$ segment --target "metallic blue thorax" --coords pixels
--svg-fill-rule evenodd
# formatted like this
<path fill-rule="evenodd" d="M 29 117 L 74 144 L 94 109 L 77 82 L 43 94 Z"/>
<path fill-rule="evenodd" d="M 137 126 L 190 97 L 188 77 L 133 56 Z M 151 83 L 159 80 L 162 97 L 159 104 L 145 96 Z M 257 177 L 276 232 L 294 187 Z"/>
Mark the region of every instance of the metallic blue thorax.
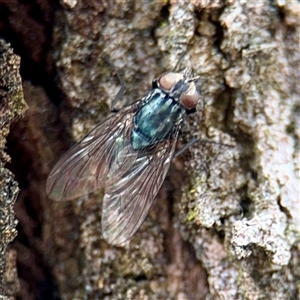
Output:
<path fill-rule="evenodd" d="M 185 109 L 176 101 L 163 91 L 157 88 L 152 91 L 143 105 L 142 105 L 134 116 L 133 121 L 133 127 L 131 139 L 132 146 L 134 150 L 140 150 L 163 141 L 170 137 L 173 131 L 175 126 L 179 125 L 183 120 L 185 113 Z"/>

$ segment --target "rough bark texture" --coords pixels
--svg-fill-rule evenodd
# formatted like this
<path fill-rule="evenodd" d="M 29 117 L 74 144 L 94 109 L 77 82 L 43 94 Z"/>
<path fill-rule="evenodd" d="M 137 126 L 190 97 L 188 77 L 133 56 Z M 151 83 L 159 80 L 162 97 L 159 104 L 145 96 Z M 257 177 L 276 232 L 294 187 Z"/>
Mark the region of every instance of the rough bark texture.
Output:
<path fill-rule="evenodd" d="M 9 141 L 9 151 L 13 158 L 12 169 L 22 188 L 16 209 L 17 216 L 21 223 L 19 237 L 13 246 L 17 253 L 18 269 L 20 281 L 19 299 L 287 299 L 300 299 L 299 170 L 299 61 L 299 3 L 295 1 L 146 1 L 77 1 L 63 0 L 52 23 L 47 18 L 52 8 L 47 1 L 34 1 L 33 7 L 39 6 L 45 17 L 44 28 L 53 29 L 52 40 L 48 40 L 49 60 L 45 60 L 46 35 L 36 33 L 38 51 L 29 43 L 24 43 L 24 48 L 33 50 L 29 60 L 40 63 L 45 73 L 55 76 L 62 97 L 54 100 L 52 90 L 47 84 L 37 87 L 28 82 L 24 83 L 24 94 L 30 108 L 25 118 L 13 126 Z M 181 144 L 196 135 L 201 141 L 175 160 L 150 215 L 132 240 L 120 247 L 111 247 L 101 237 L 101 206 L 102 192 L 70 202 L 55 203 L 47 198 L 44 188 L 46 178 L 51 166 L 70 145 L 69 135 L 75 142 L 108 115 L 110 106 L 120 87 L 113 69 L 104 58 L 109 58 L 126 83 L 126 93 L 118 104 L 122 107 L 141 97 L 149 90 L 152 79 L 164 72 L 174 68 L 185 52 L 179 67 L 192 67 L 195 74 L 200 76 L 201 95 L 204 105 L 199 105 L 198 113 L 189 117 L 182 136 Z M 25 42 L 28 32 L 17 31 Z"/>
<path fill-rule="evenodd" d="M 16 250 L 8 248 L 8 244 L 13 241 L 17 234 L 16 226 L 17 222 L 14 211 L 14 206 L 19 189 L 13 175 L 8 169 L 3 166 L 10 161 L 10 157 L 6 154 L 4 150 L 6 142 L 6 138 L 9 132 L 9 126 L 14 119 L 23 114 L 27 107 L 23 97 L 22 83 L 19 72 L 20 62 L 20 57 L 14 54 L 12 49 L 9 44 L 0 39 L 0 134 L 0 223 L 0 299 L 13 299 L 19 288 L 19 284 L 16 269 Z"/>

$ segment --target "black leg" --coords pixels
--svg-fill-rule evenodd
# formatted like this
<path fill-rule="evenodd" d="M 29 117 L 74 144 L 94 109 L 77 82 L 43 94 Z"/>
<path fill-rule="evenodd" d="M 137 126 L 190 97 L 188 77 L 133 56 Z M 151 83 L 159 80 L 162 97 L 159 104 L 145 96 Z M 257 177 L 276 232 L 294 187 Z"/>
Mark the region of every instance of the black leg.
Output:
<path fill-rule="evenodd" d="M 180 155 L 191 146 L 197 142 L 201 143 L 202 144 L 214 144 L 222 146 L 231 147 L 231 148 L 235 147 L 233 145 L 221 143 L 213 141 L 203 140 L 199 140 L 198 138 L 194 137 L 186 144 L 174 154 L 172 160 Z"/>
<path fill-rule="evenodd" d="M 111 112 L 118 112 L 118 108 L 117 110 L 115 107 L 116 104 L 123 95 L 126 89 L 125 84 L 121 76 L 113 63 L 105 56 L 104 59 L 112 68 L 116 74 L 120 83 L 121 87 L 118 93 L 112 103 L 110 108 Z"/>
<path fill-rule="evenodd" d="M 172 71 L 175 72 L 176 72 L 177 69 L 179 65 L 183 59 L 184 57 L 187 53 L 188 52 L 185 52 L 180 55 L 182 56 L 180 56 L 178 61 Z"/>
<path fill-rule="evenodd" d="M 197 142 L 199 141 L 199 139 L 194 137 L 195 138 L 193 138 L 179 150 L 174 154 L 172 159 L 173 159 L 179 156 L 180 155 L 191 146 Z"/>

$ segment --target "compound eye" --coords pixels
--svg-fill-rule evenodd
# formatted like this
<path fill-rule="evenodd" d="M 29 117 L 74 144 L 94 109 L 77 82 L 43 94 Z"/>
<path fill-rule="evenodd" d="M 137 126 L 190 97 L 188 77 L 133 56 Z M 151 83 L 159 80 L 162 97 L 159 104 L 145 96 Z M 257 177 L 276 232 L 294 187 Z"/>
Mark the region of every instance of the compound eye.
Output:
<path fill-rule="evenodd" d="M 181 100 L 181 104 L 188 110 L 196 108 L 198 102 L 200 97 L 198 91 L 197 92 L 196 88 L 192 88 L 194 89 L 190 89 L 187 94 L 184 95 Z"/>
<path fill-rule="evenodd" d="M 162 89 L 166 90 L 170 90 L 176 81 L 177 79 L 177 74 L 172 72 L 170 72 L 161 76 L 159 80 L 159 83 Z"/>

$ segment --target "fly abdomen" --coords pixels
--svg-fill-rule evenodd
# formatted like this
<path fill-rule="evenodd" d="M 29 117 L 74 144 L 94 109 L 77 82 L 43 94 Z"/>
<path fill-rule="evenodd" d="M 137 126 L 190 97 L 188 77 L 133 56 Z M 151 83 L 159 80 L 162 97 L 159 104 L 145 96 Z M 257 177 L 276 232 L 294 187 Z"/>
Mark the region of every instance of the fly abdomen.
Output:
<path fill-rule="evenodd" d="M 166 93 L 159 89 L 155 89 L 149 96 L 148 101 L 143 105 L 140 108 L 133 118 L 133 128 L 131 138 L 132 146 L 134 150 L 138 150 L 146 148 L 163 141 L 167 139 L 171 134 L 175 125 L 178 125 L 183 119 L 186 110 L 176 101 Z"/>

